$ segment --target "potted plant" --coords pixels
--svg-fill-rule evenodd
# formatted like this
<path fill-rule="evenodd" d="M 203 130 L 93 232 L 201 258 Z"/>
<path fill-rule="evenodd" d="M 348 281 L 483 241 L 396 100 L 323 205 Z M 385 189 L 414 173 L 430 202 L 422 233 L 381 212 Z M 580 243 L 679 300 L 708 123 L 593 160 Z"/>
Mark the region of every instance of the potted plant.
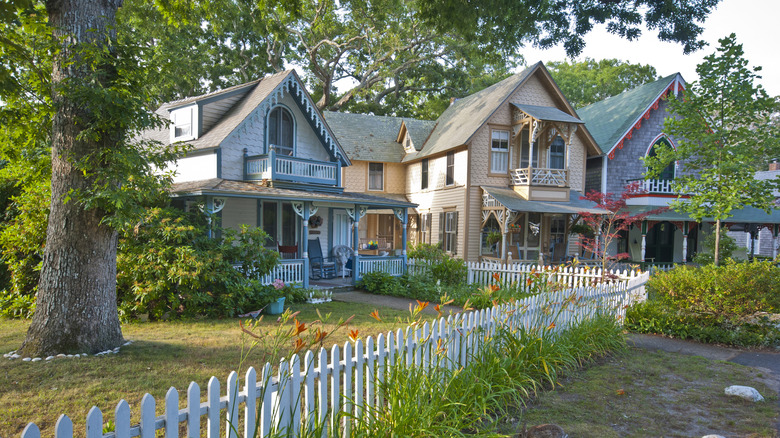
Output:
<path fill-rule="evenodd" d="M 368 249 L 373 250 L 378 249 L 378 242 L 374 240 L 372 240 L 368 242 Z"/>
<path fill-rule="evenodd" d="M 501 240 L 502 236 L 498 231 L 492 231 L 487 234 L 486 241 L 486 243 L 491 246 Z"/>
<path fill-rule="evenodd" d="M 285 283 L 280 279 L 276 279 L 272 284 L 273 287 L 272 292 L 270 295 L 271 301 L 265 308 L 266 313 L 272 315 L 277 315 L 283 313 L 284 309 L 284 304 L 286 296 L 285 291 Z"/>

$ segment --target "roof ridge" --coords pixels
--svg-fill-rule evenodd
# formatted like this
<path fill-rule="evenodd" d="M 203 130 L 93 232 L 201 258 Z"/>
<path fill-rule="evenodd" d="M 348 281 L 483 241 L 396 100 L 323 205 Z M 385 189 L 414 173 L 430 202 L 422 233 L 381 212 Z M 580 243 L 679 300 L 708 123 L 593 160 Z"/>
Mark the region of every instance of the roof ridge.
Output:
<path fill-rule="evenodd" d="M 162 104 L 170 107 L 178 104 L 190 102 L 197 102 L 197 101 L 215 96 L 240 89 L 245 87 L 248 88 L 257 84 L 267 79 L 272 78 L 278 75 L 284 75 L 289 73 L 293 69 L 290 69 L 264 76 L 263 77 L 239 84 L 233 85 L 229 87 L 194 96 L 188 96 L 175 100 L 166 102 Z"/>

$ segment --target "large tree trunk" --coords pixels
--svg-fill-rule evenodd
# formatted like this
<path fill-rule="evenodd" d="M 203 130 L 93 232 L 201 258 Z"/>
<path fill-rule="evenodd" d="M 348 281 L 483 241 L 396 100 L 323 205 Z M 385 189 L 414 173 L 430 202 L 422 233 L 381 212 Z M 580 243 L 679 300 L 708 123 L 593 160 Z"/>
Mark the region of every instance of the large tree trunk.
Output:
<path fill-rule="evenodd" d="M 100 139 L 76 138 L 93 117 L 89 103 L 78 99 L 60 87 L 67 81 L 86 81 L 89 71 L 79 60 L 77 47 L 81 44 L 106 45 L 107 39 L 115 37 L 115 14 L 123 0 L 82 1 L 78 0 L 49 0 L 46 6 L 54 36 L 60 43 L 61 52 L 56 56 L 53 71 L 53 100 L 56 110 L 53 122 L 52 145 L 52 197 L 42 269 L 39 282 L 36 311 L 21 351 L 25 356 L 39 356 L 60 353 L 94 353 L 120 346 L 123 340 L 117 312 L 116 291 L 116 261 L 117 233 L 106 225 L 101 224 L 102 212 L 96 209 L 87 209 L 75 199 L 68 199 L 72 191 L 89 187 L 95 182 L 72 164 L 80 159 L 102 148 L 111 148 L 121 132 L 104 132 Z"/>
<path fill-rule="evenodd" d="M 719 249 L 720 241 L 720 237 L 721 223 L 720 219 L 716 219 L 716 231 L 714 253 L 714 264 L 715 266 L 719 266 L 719 261 L 720 247 Z"/>

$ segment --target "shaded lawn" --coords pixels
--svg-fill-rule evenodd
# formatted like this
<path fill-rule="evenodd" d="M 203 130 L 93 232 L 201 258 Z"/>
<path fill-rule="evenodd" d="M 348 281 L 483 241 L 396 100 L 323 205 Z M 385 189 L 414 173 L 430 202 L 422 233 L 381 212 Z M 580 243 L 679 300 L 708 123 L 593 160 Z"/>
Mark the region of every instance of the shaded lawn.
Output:
<path fill-rule="evenodd" d="M 191 381 L 196 381 L 203 395 L 210 376 L 217 376 L 223 388 L 229 372 L 237 369 L 241 358 L 242 338 L 237 319 L 124 324 L 122 328 L 125 339 L 135 341 L 131 345 L 122 347 L 120 354 L 76 359 L 56 359 L 50 362 L 25 362 L 0 358 L 0 437 L 9 438 L 19 435 L 28 422 L 36 422 L 44 436 L 53 436 L 53 427 L 60 414 L 67 414 L 74 423 L 74 434 L 83 436 L 86 413 L 94 405 L 101 409 L 105 420 L 113 420 L 113 412 L 119 400 L 124 399 L 130 403 L 134 423 L 138 421 L 138 407 L 144 394 L 149 393 L 157 400 L 158 415 L 162 415 L 164 395 L 172 385 L 180 392 L 180 408 L 186 407 L 186 389 Z M 362 304 L 332 302 L 316 305 L 323 313 L 332 312 L 331 323 L 355 315 L 348 329 L 358 329 L 362 338 L 406 326 L 406 322 L 398 323 L 397 318 L 407 319 L 409 313 L 380 307 L 383 322 L 379 322 L 368 315 L 377 306 Z M 23 341 L 29 322 L 0 319 L 0 354 L 17 349 Z M 318 318 L 314 305 L 291 305 L 292 310 L 302 310 L 299 319 L 306 323 Z M 241 377 L 248 366 L 261 368 L 265 354 L 255 349 L 245 362 Z M 348 339 L 349 330 L 343 328 L 326 341 L 328 346 L 337 343 L 341 345 Z M 276 317 L 266 316 L 260 325 L 267 327 L 276 326 Z"/>
<path fill-rule="evenodd" d="M 543 392 L 530 403 L 525 416 L 528 426 L 546 423 L 559 424 L 570 437 L 608 438 L 613 437 L 688 437 L 715 434 L 732 437 L 777 437 L 778 397 L 764 382 L 769 376 L 756 369 L 732 363 L 673 353 L 655 352 L 631 348 L 628 353 L 608 358 L 601 362 L 564 378 L 556 390 Z M 731 385 L 743 385 L 755 387 L 765 398 L 765 402 L 753 403 L 724 395 L 724 389 Z M 501 428 L 505 432 L 522 429 L 522 421 L 515 420 Z"/>

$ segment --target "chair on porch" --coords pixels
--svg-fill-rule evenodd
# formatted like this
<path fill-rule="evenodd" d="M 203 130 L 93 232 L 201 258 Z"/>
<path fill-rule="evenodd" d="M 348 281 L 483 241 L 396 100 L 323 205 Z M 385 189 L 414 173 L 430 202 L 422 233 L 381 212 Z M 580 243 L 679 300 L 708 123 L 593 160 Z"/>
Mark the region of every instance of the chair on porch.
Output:
<path fill-rule="evenodd" d="M 332 253 L 334 258 L 336 262 L 342 278 L 343 278 L 347 275 L 351 275 L 351 268 L 347 268 L 347 265 L 350 261 L 353 254 L 353 250 L 349 246 L 343 245 L 337 245 L 332 249 Z"/>
<path fill-rule="evenodd" d="M 298 256 L 298 247 L 297 243 L 294 245 L 290 245 L 286 246 L 279 243 L 277 243 L 278 250 L 281 259 L 296 259 Z"/>
<path fill-rule="evenodd" d="M 322 251 L 319 238 L 308 240 L 308 252 L 311 271 L 311 278 L 318 279 L 330 279 L 336 277 L 336 264 L 333 257 L 324 257 Z"/>

